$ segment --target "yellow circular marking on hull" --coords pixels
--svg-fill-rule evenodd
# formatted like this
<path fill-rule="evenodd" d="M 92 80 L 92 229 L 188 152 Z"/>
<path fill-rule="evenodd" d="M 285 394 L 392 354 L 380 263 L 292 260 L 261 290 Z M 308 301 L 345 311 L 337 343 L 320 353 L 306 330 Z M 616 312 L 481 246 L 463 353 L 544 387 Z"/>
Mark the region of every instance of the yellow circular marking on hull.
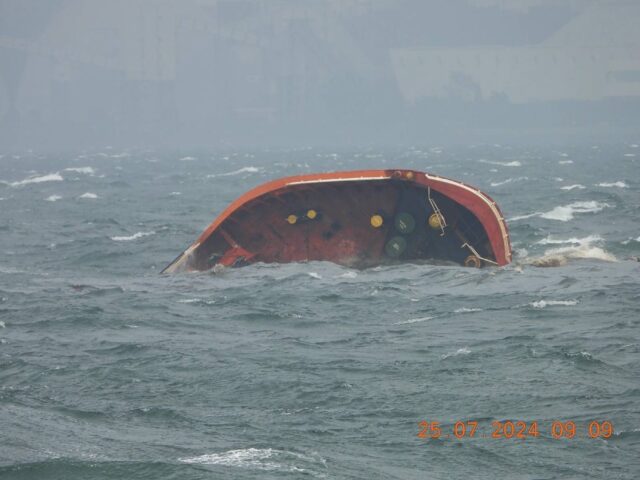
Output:
<path fill-rule="evenodd" d="M 290 214 L 286 219 L 287 222 L 292 225 L 296 223 L 297 223 L 298 218 L 296 215 Z"/>
<path fill-rule="evenodd" d="M 308 210 L 306 214 L 307 218 L 312 219 L 312 220 L 316 218 L 317 214 L 317 213 L 315 210 L 311 209 L 309 210 Z"/>
<path fill-rule="evenodd" d="M 376 214 L 372 216 L 371 215 L 370 222 L 371 226 L 375 228 L 378 228 L 382 226 L 384 222 L 383 217 L 380 215 Z"/>
<path fill-rule="evenodd" d="M 442 224 L 441 217 L 438 213 L 434 213 L 429 217 L 428 222 L 429 226 L 434 229 L 440 229 Z"/>

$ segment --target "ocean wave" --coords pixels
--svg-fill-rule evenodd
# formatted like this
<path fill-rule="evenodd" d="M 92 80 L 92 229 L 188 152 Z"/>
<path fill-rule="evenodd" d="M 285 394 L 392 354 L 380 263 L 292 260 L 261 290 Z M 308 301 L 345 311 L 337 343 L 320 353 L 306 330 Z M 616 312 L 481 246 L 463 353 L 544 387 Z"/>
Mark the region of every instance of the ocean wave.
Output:
<path fill-rule="evenodd" d="M 44 200 L 51 202 L 54 202 L 59 200 L 63 198 L 62 196 L 56 195 L 52 195 L 48 197 Z"/>
<path fill-rule="evenodd" d="M 583 245 L 602 241 L 603 239 L 598 235 L 590 235 L 586 237 L 581 238 L 573 237 L 566 239 L 555 238 L 553 235 L 550 235 L 545 238 L 535 243 L 543 245 L 556 244 L 574 244 Z"/>
<path fill-rule="evenodd" d="M 208 454 L 194 457 L 180 458 L 180 462 L 189 464 L 214 465 L 272 471 L 293 472 L 310 474 L 314 475 L 318 473 L 304 467 L 308 464 L 316 465 L 319 464 L 326 469 L 326 462 L 322 457 L 316 456 L 309 456 L 294 452 L 269 448 L 248 448 L 246 449 L 229 450 L 224 452 Z M 292 465 L 292 462 L 304 462 L 303 466 Z"/>
<path fill-rule="evenodd" d="M 190 156 L 187 156 L 179 158 L 179 161 L 193 161 L 197 160 L 196 157 Z"/>
<path fill-rule="evenodd" d="M 570 190 L 577 189 L 585 189 L 586 187 L 580 184 L 572 184 L 574 185 L 570 185 L 559 187 L 563 190 L 572 191 Z"/>
<path fill-rule="evenodd" d="M 574 163 L 573 160 L 561 160 L 557 162 L 560 164 L 572 164 Z"/>
<path fill-rule="evenodd" d="M 535 301 L 528 304 L 534 308 L 541 309 L 545 308 L 548 306 L 573 306 L 579 304 L 578 300 L 538 300 L 540 301 Z"/>
<path fill-rule="evenodd" d="M 130 241 L 138 239 L 143 237 L 148 236 L 155 234 L 155 231 L 150 231 L 148 232 L 138 232 L 132 235 L 128 236 L 119 236 L 109 237 L 114 241 Z"/>
<path fill-rule="evenodd" d="M 478 312 L 483 310 L 479 308 L 471 308 L 463 307 L 455 310 L 454 309 L 454 313 L 465 313 Z"/>
<path fill-rule="evenodd" d="M 562 221 L 568 221 L 573 219 L 575 214 L 582 213 L 596 213 L 610 206 L 608 204 L 595 201 L 581 201 L 562 206 L 558 206 L 547 212 L 541 213 L 539 216 L 546 219 Z"/>
<path fill-rule="evenodd" d="M 26 185 L 46 182 L 57 181 L 62 181 L 65 179 L 57 172 L 39 176 L 33 176 L 25 179 L 21 181 L 11 182 L 2 182 L 12 187 L 17 187 Z"/>
<path fill-rule="evenodd" d="M 462 355 L 467 355 L 471 353 L 471 350 L 467 347 L 463 347 L 453 352 L 441 355 L 441 360 L 444 360 L 448 358 L 457 356 Z"/>
<path fill-rule="evenodd" d="M 519 167 L 523 164 L 521 162 L 516 160 L 509 162 L 505 162 L 491 161 L 483 159 L 480 159 L 479 162 L 488 164 L 495 165 L 510 167 Z"/>
<path fill-rule="evenodd" d="M 612 254 L 600 247 L 594 246 L 590 243 L 586 242 L 577 246 L 560 247 L 547 250 L 544 255 L 536 258 L 525 259 L 523 263 L 539 267 L 553 267 L 566 265 L 570 260 L 579 259 L 592 259 L 610 262 L 617 262 L 617 258 Z"/>
<path fill-rule="evenodd" d="M 606 182 L 600 183 L 594 186 L 609 188 L 613 187 L 622 188 L 628 188 L 628 186 L 625 182 L 621 181 L 618 181 L 614 182 Z"/>
<path fill-rule="evenodd" d="M 97 199 L 98 197 L 98 195 L 94 193 L 90 192 L 86 192 L 78 197 L 78 198 L 83 199 Z"/>
<path fill-rule="evenodd" d="M 528 180 L 528 177 L 524 176 L 526 177 L 509 178 L 506 180 L 499 182 L 492 182 L 489 184 L 493 187 L 499 186 L 513 182 L 521 181 L 524 180 Z"/>
<path fill-rule="evenodd" d="M 423 317 L 405 320 L 393 323 L 393 325 L 400 325 L 417 323 L 427 321 L 432 319 L 434 317 L 426 316 L 428 317 Z"/>
<path fill-rule="evenodd" d="M 91 175 L 95 175 L 95 170 L 91 167 L 69 167 L 71 168 L 66 168 L 63 170 L 67 171 L 85 174 Z"/>
<path fill-rule="evenodd" d="M 240 174 L 245 173 L 255 173 L 260 171 L 261 170 L 257 167 L 249 166 L 248 167 L 244 167 L 234 171 L 220 174 L 210 174 L 206 176 L 208 178 L 212 178 L 226 176 L 231 176 Z"/>

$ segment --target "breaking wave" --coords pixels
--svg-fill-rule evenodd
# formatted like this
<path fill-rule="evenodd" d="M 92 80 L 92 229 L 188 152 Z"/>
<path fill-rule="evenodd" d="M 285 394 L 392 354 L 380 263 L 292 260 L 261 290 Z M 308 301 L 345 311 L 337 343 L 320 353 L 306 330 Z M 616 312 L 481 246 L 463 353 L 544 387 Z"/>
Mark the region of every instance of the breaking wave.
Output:
<path fill-rule="evenodd" d="M 220 174 L 211 174 L 207 175 L 207 178 L 212 178 L 226 176 L 231 176 L 240 174 L 245 173 L 255 173 L 260 171 L 261 170 L 257 167 L 249 166 L 248 167 L 244 167 L 234 171 Z"/>
<path fill-rule="evenodd" d="M 541 309 L 545 308 L 548 306 L 573 306 L 579 303 L 577 300 L 538 300 L 540 301 L 535 301 L 528 304 L 534 308 Z"/>
<path fill-rule="evenodd" d="M 95 170 L 91 167 L 73 167 L 71 168 L 66 168 L 63 170 L 67 171 L 85 174 L 91 175 L 95 174 Z"/>
<path fill-rule="evenodd" d="M 48 197 L 44 200 L 51 202 L 54 202 L 59 200 L 63 198 L 62 196 L 56 195 L 52 195 Z"/>
<path fill-rule="evenodd" d="M 519 167 L 523 164 L 521 162 L 516 160 L 514 161 L 509 162 L 505 162 L 491 161 L 483 159 L 480 159 L 479 162 L 488 164 L 495 165 L 510 167 Z"/>
<path fill-rule="evenodd" d="M 138 239 L 143 237 L 148 236 L 155 234 L 155 231 L 150 231 L 148 232 L 138 232 L 132 235 L 128 236 L 119 236 L 109 237 L 114 241 L 130 241 Z"/>
<path fill-rule="evenodd" d="M 556 207 L 549 211 L 540 214 L 539 216 L 546 219 L 562 221 L 568 221 L 573 219 L 575 214 L 582 213 L 596 213 L 610 206 L 607 204 L 594 201 L 581 201 L 579 202 L 575 202 L 568 205 Z"/>
<path fill-rule="evenodd" d="M 322 457 L 316 456 L 309 456 L 294 452 L 269 448 L 262 449 L 256 448 L 231 450 L 219 453 L 206 454 L 200 456 L 184 458 L 179 459 L 180 462 L 189 464 L 214 465 L 271 471 L 294 472 L 302 474 L 308 474 L 317 475 L 318 472 L 315 472 L 308 467 L 315 466 L 321 466 L 326 468 L 326 462 Z M 292 464 L 293 462 L 303 465 L 300 466 Z"/>
<path fill-rule="evenodd" d="M 580 184 L 572 184 L 574 185 L 569 185 L 561 187 L 562 190 L 567 190 L 569 191 L 575 189 L 585 189 L 586 187 Z"/>
<path fill-rule="evenodd" d="M 41 183 L 45 182 L 58 181 L 62 181 L 65 179 L 58 172 L 49 174 L 41 176 L 30 177 L 21 181 L 11 182 L 2 182 L 12 187 L 16 187 L 23 186 L 29 184 Z"/>
<path fill-rule="evenodd" d="M 584 213 L 596 213 L 610 206 L 609 204 L 595 201 L 579 201 L 567 205 L 554 207 L 553 209 L 547 212 L 534 212 L 534 213 L 517 216 L 510 218 L 509 221 L 515 221 L 534 217 L 538 217 L 551 220 L 564 221 L 564 222 L 572 220 L 575 214 Z"/>
<path fill-rule="evenodd" d="M 96 199 L 98 198 L 97 194 L 89 192 L 86 192 L 78 197 L 78 198 L 83 199 Z"/>
<path fill-rule="evenodd" d="M 468 347 L 464 347 L 457 350 L 456 351 L 441 355 L 441 359 L 444 360 L 448 358 L 457 356 L 462 355 L 467 355 L 471 353 L 471 351 Z"/>
<path fill-rule="evenodd" d="M 416 318 L 412 319 L 405 320 L 393 323 L 393 325 L 400 325 L 417 323 L 430 320 L 434 317 L 427 316 L 427 317 Z"/>
<path fill-rule="evenodd" d="M 513 182 L 521 181 L 524 180 L 528 180 L 528 177 L 524 176 L 526 177 L 509 178 L 506 180 L 499 182 L 492 182 L 489 184 L 493 187 L 499 186 Z"/>
<path fill-rule="evenodd" d="M 600 183 L 595 186 L 609 188 L 613 187 L 622 188 L 628 188 L 628 186 L 625 182 L 621 181 L 618 181 L 609 183 L 606 182 Z"/>

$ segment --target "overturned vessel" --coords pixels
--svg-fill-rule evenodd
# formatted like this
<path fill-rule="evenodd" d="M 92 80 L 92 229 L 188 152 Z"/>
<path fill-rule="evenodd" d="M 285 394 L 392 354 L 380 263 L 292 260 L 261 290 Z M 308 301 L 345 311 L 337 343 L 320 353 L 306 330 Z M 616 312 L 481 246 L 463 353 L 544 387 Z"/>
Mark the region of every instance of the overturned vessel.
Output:
<path fill-rule="evenodd" d="M 511 248 L 507 226 L 498 206 L 490 197 L 476 188 L 454 180 L 413 170 L 364 170 L 292 176 L 265 183 L 242 195 L 211 223 L 195 242 L 166 267 L 162 272 L 195 271 L 209 270 L 218 266 L 235 267 L 257 262 L 278 263 L 313 261 L 328 261 L 355 268 L 362 268 L 403 261 L 428 260 L 477 267 L 488 265 L 507 265 L 511 260 Z"/>

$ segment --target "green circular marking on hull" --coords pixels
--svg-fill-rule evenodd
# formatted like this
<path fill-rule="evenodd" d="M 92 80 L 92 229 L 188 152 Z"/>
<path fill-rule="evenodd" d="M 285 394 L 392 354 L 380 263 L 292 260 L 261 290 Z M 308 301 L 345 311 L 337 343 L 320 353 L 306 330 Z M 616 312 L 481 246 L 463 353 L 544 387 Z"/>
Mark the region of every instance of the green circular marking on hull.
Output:
<path fill-rule="evenodd" d="M 414 217 L 411 214 L 404 212 L 398 214 L 395 218 L 395 226 L 398 231 L 403 234 L 409 234 L 413 232 L 415 228 L 416 224 Z"/>
<path fill-rule="evenodd" d="M 398 258 L 406 249 L 407 244 L 405 238 L 398 236 L 392 238 L 386 243 L 385 248 L 386 255 L 392 258 Z"/>

